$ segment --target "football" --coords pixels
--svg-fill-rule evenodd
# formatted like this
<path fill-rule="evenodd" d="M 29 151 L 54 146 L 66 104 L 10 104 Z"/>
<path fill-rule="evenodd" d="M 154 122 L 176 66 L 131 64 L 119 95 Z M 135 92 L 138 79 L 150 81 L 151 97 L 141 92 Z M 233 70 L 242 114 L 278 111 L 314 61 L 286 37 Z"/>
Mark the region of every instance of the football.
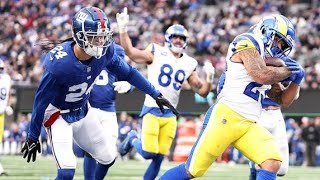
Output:
<path fill-rule="evenodd" d="M 266 59 L 265 57 L 265 62 L 267 66 L 282 67 L 286 66 L 285 65 L 284 61 L 282 59 L 275 57 L 267 57 Z"/>

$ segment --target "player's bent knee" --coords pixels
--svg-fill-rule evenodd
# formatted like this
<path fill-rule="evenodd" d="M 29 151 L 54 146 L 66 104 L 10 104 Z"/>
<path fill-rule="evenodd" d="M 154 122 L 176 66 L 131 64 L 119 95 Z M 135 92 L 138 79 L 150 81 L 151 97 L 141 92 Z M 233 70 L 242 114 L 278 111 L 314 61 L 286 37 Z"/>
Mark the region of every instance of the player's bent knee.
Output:
<path fill-rule="evenodd" d="M 95 158 L 97 162 L 101 163 L 99 164 L 107 165 L 111 163 L 116 159 L 117 153 L 112 151 L 113 152 L 108 151 L 109 150 L 104 151 L 104 152 L 102 151 L 98 154 L 97 154 Z"/>
<path fill-rule="evenodd" d="M 271 159 L 267 160 L 260 164 L 260 167 L 265 170 L 276 173 L 279 171 L 281 165 L 281 161 L 277 160 L 276 160 Z"/>

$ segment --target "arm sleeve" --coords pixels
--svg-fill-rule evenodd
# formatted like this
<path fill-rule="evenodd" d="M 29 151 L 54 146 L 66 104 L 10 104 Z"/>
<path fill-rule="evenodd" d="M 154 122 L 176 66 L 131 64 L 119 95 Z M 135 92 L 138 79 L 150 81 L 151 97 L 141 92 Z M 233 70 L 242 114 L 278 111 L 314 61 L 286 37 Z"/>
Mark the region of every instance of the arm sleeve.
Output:
<path fill-rule="evenodd" d="M 45 111 L 49 104 L 53 101 L 55 97 L 55 93 L 58 92 L 58 87 L 56 84 L 56 79 L 52 74 L 47 71 L 45 71 L 42 78 L 36 93 L 34 102 L 32 115 L 31 122 L 28 133 L 28 138 L 29 138 L 34 141 L 37 141 L 39 137 L 41 130 L 42 124 L 44 119 L 44 115 Z"/>
<path fill-rule="evenodd" d="M 155 88 L 140 72 L 131 66 L 117 55 L 115 55 L 112 60 L 112 63 L 108 64 L 107 68 L 118 77 L 118 79 L 122 81 L 123 80 L 128 82 L 132 85 L 154 98 L 154 99 L 160 95 L 160 92 L 157 90 Z"/>

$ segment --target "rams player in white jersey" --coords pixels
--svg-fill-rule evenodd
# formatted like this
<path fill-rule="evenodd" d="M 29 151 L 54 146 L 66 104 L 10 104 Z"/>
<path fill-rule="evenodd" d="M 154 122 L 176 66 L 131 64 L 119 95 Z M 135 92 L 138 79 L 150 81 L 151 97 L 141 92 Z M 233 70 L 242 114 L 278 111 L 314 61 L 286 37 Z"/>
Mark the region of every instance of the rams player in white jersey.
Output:
<path fill-rule="evenodd" d="M 288 172 L 289 164 L 289 152 L 288 141 L 287 137 L 286 132 L 285 122 L 281 111 L 281 107 L 288 107 L 299 97 L 300 85 L 304 77 L 304 70 L 302 69 L 299 74 L 297 74 L 285 80 L 280 82 L 273 85 L 271 90 L 267 93 L 267 97 L 263 99 L 262 104 L 263 109 L 260 118 L 257 123 L 258 123 L 267 129 L 273 136 L 275 140 L 282 155 L 282 160 L 280 168 L 276 175 L 280 176 L 284 176 Z M 250 162 L 250 180 L 256 180 L 256 170 L 257 168 L 254 163 Z M 250 28 L 249 32 L 260 33 L 259 28 L 261 28 L 261 24 L 257 24 Z M 284 65 L 271 62 L 266 61 L 267 65 L 278 66 Z M 281 56 L 282 59 L 288 58 L 288 54 Z M 289 26 L 293 29 L 293 25 L 289 22 Z M 266 17 L 265 20 L 266 20 L 271 17 Z"/>
<path fill-rule="evenodd" d="M 6 73 L 5 72 L 5 65 L 3 61 L 1 59 L 0 62 L 0 145 L 1 143 L 3 138 L 4 124 L 5 117 L 4 116 L 9 107 L 8 106 L 9 97 L 9 93 L 11 86 L 11 80 L 10 76 Z M 0 165 L 0 176 L 2 175 L 6 175 L 1 164 Z"/>
<path fill-rule="evenodd" d="M 193 147 L 190 155 L 186 163 L 177 166 L 165 172 L 160 179 L 165 180 L 170 180 L 189 179 L 202 176 L 213 162 L 220 156 L 229 145 L 232 145 L 261 168 L 257 172 L 257 180 L 271 180 L 276 179 L 276 174 L 280 167 L 282 158 L 278 148 L 271 134 L 264 128 L 256 123 L 260 117 L 262 109 L 262 102 L 266 92 L 273 84 L 300 73 L 302 70 L 297 62 L 286 59 L 284 63 L 288 66 L 284 67 L 277 67 L 267 66 L 264 60 L 266 56 L 276 57 L 282 55 L 291 50 L 294 37 L 289 21 L 284 17 L 279 15 L 275 15 L 268 19 L 263 19 L 259 28 L 260 34 L 250 33 L 245 33 L 238 36 L 230 43 L 226 60 L 226 68 L 219 83 L 219 93 L 217 103 L 207 111 L 202 131 Z"/>
<path fill-rule="evenodd" d="M 132 60 L 137 63 L 147 64 L 148 79 L 171 103 L 175 108 L 178 103 L 182 85 L 186 79 L 196 92 L 205 98 L 212 88 L 212 82 L 214 74 L 214 69 L 210 62 L 205 64 L 204 68 L 207 74 L 206 82 L 201 80 L 195 70 L 198 62 L 193 58 L 187 55 L 184 51 L 187 46 L 188 33 L 184 26 L 177 24 L 171 26 L 166 30 L 165 37 L 165 47 L 155 44 L 150 44 L 144 51 L 133 47 L 127 32 L 127 25 L 129 21 L 129 16 L 126 7 L 123 13 L 117 13 L 117 19 L 120 35 L 120 43 L 124 48 L 127 56 Z M 174 138 L 177 126 L 176 117 L 170 109 L 165 109 L 165 113 L 162 114 L 156 103 L 150 96 L 146 96 L 140 116 L 143 117 L 141 141 L 138 139 L 135 131 L 129 132 L 128 136 L 121 145 L 120 150 L 120 154 L 124 155 L 130 150 L 132 146 L 136 149 L 139 154 L 146 159 L 153 160 L 143 176 L 145 180 L 151 180 L 156 178 L 165 155 L 167 154 Z"/>

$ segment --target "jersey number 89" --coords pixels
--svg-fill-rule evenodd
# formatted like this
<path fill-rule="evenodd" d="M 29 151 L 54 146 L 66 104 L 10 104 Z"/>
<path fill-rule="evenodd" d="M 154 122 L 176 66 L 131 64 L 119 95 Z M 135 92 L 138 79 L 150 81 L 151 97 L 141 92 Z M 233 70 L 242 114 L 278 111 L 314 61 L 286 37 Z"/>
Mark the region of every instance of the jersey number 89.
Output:
<path fill-rule="evenodd" d="M 182 70 L 177 70 L 175 73 L 174 72 L 173 67 L 168 64 L 164 64 L 160 69 L 160 74 L 158 78 L 158 82 L 161 86 L 166 87 L 168 87 L 171 83 L 172 81 L 171 76 L 174 73 L 174 78 L 173 80 L 174 82 L 172 83 L 173 87 L 175 90 L 179 90 L 181 89 L 181 85 L 185 79 L 185 72 Z"/>

